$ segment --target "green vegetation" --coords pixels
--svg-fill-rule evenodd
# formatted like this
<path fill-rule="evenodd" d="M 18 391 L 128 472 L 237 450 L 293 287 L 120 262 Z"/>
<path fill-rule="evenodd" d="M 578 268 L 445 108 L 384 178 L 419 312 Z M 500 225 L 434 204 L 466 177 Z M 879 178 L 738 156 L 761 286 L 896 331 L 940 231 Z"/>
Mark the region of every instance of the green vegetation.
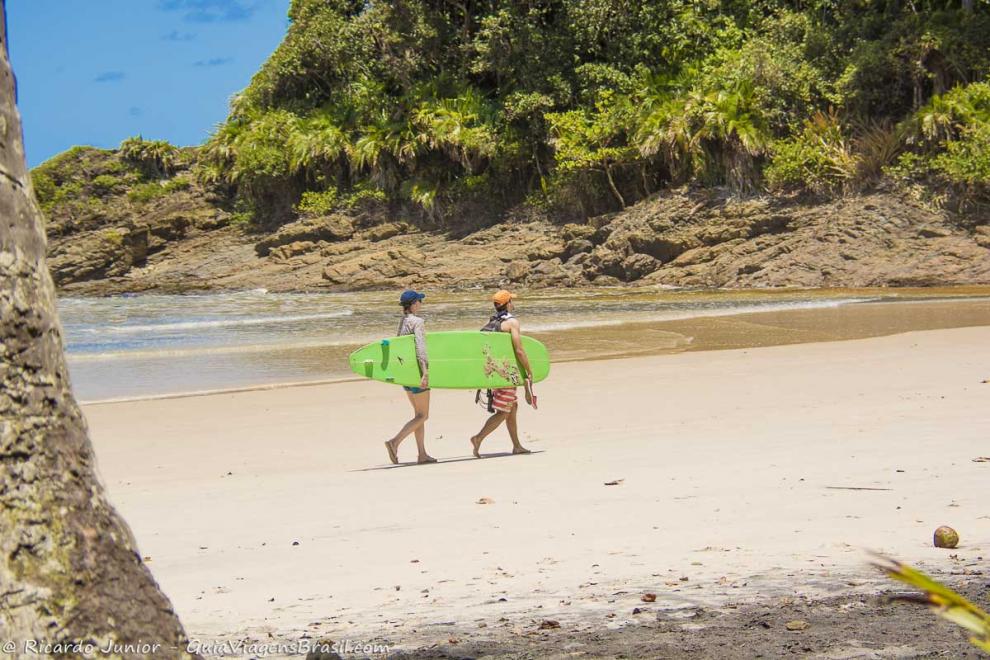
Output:
<path fill-rule="evenodd" d="M 148 141 L 136 136 L 124 141 L 119 150 L 105 150 L 89 147 L 75 147 L 53 158 L 32 170 L 31 175 L 36 196 L 48 222 L 47 230 L 53 234 L 70 232 L 125 216 L 133 211 L 127 202 L 142 205 L 178 192 L 190 190 L 195 184 L 195 178 L 189 171 L 196 158 L 196 149 L 179 149 L 163 141 Z"/>
<path fill-rule="evenodd" d="M 297 206 L 297 211 L 303 215 L 325 215 L 334 211 L 338 205 L 338 194 L 336 189 L 332 188 L 321 192 L 307 191 L 302 194 L 302 198 Z"/>
<path fill-rule="evenodd" d="M 739 194 L 784 190 L 834 196 L 864 189 L 887 176 L 973 204 L 990 198 L 990 119 L 990 7 L 967 0 L 863 3 L 846 0 L 671 0 L 637 3 L 602 0 L 509 1 L 423 0 L 371 3 L 355 0 L 292 0 L 286 38 L 232 104 L 228 118 L 195 156 L 163 142 L 132 138 L 121 144 L 118 161 L 151 183 L 191 167 L 199 182 L 227 196 L 230 207 L 268 229 L 302 214 L 383 207 L 439 222 L 459 212 L 491 214 L 527 200 L 574 218 L 614 211 L 665 188 L 677 186 L 724 186 Z M 44 206 L 91 190 L 87 183 L 82 191 L 40 169 L 34 184 Z M 127 194 L 138 204 L 154 199 L 162 190 L 143 182 Z M 104 178 L 97 188 L 119 190 Z"/>
<path fill-rule="evenodd" d="M 91 174 L 94 164 L 103 159 L 101 150 L 89 147 L 74 147 L 40 165 L 31 172 L 32 181 L 36 196 L 42 209 L 46 214 L 54 207 L 82 199 L 85 195 L 87 181 L 95 172 Z"/>
<path fill-rule="evenodd" d="M 958 86 L 944 94 L 935 96 L 903 124 L 911 149 L 901 155 L 896 164 L 887 169 L 888 174 L 907 181 L 927 183 L 929 187 L 948 190 L 958 206 L 983 205 L 990 203 L 990 83 L 973 83 L 965 86 Z"/>
<path fill-rule="evenodd" d="M 109 229 L 104 232 L 104 236 L 107 241 L 114 245 L 119 246 L 123 244 L 124 237 L 122 233 L 118 230 L 114 229 Z"/>
<path fill-rule="evenodd" d="M 900 598 L 898 599 L 928 605 L 941 617 L 967 630 L 970 634 L 970 643 L 985 652 L 990 653 L 990 614 L 961 595 L 916 569 L 883 556 L 878 555 L 874 564 L 890 578 L 912 586 L 922 591 L 924 595 L 920 598 Z"/>
<path fill-rule="evenodd" d="M 123 160 L 136 166 L 146 178 L 161 178 L 169 176 L 175 171 L 179 158 L 179 150 L 168 142 L 159 140 L 155 141 L 144 140 L 140 135 L 123 140 L 119 148 L 119 154 Z"/>
<path fill-rule="evenodd" d="M 138 184 L 133 187 L 127 194 L 128 199 L 135 204 L 146 204 L 153 200 L 164 196 L 169 192 L 167 186 L 155 181 Z"/>
<path fill-rule="evenodd" d="M 743 193 L 765 189 L 803 189 L 822 194 L 837 194 L 871 185 L 902 152 L 923 148 L 910 141 L 909 123 L 923 125 L 925 161 L 948 182 L 972 186 L 987 179 L 986 130 L 970 129 L 974 116 L 922 117 L 941 98 L 955 99 L 990 72 L 990 18 L 985 8 L 928 2 L 867 4 L 828 0 L 796 4 L 782 1 L 623 3 L 612 0 L 571 0 L 529 3 L 412 0 L 369 4 L 352 0 L 293 0 L 287 38 L 232 105 L 230 117 L 206 145 L 203 179 L 228 186 L 263 220 L 276 223 L 294 213 L 328 209 L 356 188 L 377 190 L 389 201 L 407 201 L 435 215 L 480 192 L 508 205 L 537 192 L 551 202 L 590 214 L 621 207 L 668 185 L 724 185 Z"/>

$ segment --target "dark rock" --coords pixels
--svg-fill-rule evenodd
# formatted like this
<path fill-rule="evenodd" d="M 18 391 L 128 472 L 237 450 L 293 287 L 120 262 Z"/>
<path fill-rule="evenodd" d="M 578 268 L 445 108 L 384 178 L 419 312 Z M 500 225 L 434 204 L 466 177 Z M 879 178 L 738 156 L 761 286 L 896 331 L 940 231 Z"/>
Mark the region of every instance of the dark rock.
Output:
<path fill-rule="evenodd" d="M 565 242 L 571 242 L 577 240 L 587 240 L 596 234 L 596 227 L 585 224 L 567 224 L 562 228 L 561 235 Z"/>
<path fill-rule="evenodd" d="M 650 235 L 639 231 L 628 236 L 630 246 L 634 252 L 645 254 L 665 263 L 672 261 L 684 252 L 702 246 L 702 241 L 692 235 L 678 235 L 670 236 Z"/>
<path fill-rule="evenodd" d="M 918 235 L 924 238 L 942 238 L 951 236 L 953 232 L 943 227 L 931 226 L 919 228 Z"/>
<path fill-rule="evenodd" d="M 586 275 L 605 275 L 619 280 L 624 274 L 622 263 L 625 256 L 604 246 L 598 246 L 590 255 L 590 257 L 584 265 L 584 271 Z"/>
<path fill-rule="evenodd" d="M 165 241 L 170 241 L 180 239 L 185 237 L 187 230 L 192 223 L 190 219 L 182 215 L 163 217 L 148 226 L 148 230 L 152 235 Z"/>
<path fill-rule="evenodd" d="M 565 259 L 569 259 L 574 256 L 583 253 L 590 253 L 594 248 L 594 244 L 590 241 L 586 239 L 574 239 L 569 241 L 565 244 L 564 257 Z"/>
<path fill-rule="evenodd" d="M 267 256 L 274 247 L 305 241 L 316 242 L 320 241 L 333 242 L 346 240 L 354 236 L 354 229 L 352 223 L 346 216 L 334 215 L 303 219 L 283 226 L 273 234 L 258 242 L 254 248 L 259 256 Z"/>
<path fill-rule="evenodd" d="M 149 232 L 147 228 L 140 227 L 130 229 L 123 234 L 122 245 L 127 254 L 123 260 L 126 265 L 123 270 L 122 274 L 134 266 L 144 266 L 148 255 L 149 239 Z"/>
<path fill-rule="evenodd" d="M 637 253 L 625 258 L 622 263 L 623 278 L 626 282 L 636 280 L 657 270 L 661 264 L 656 258 L 646 254 Z"/>
<path fill-rule="evenodd" d="M 581 252 L 583 253 L 576 254 L 569 258 L 566 262 L 567 264 L 580 266 L 587 262 L 590 258 L 590 254 L 585 252 Z"/>

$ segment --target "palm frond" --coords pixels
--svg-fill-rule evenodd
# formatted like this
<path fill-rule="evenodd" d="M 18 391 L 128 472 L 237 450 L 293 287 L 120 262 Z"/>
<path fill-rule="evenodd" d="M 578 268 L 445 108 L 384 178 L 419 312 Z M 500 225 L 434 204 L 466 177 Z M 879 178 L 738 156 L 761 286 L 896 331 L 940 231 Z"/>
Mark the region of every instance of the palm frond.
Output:
<path fill-rule="evenodd" d="M 876 554 L 872 563 L 889 577 L 921 590 L 925 595 L 922 599 L 908 601 L 925 604 L 932 608 L 937 615 L 962 627 L 971 633 L 970 642 L 986 652 L 990 652 L 990 614 L 950 588 L 934 580 L 922 572 L 883 555 Z"/>

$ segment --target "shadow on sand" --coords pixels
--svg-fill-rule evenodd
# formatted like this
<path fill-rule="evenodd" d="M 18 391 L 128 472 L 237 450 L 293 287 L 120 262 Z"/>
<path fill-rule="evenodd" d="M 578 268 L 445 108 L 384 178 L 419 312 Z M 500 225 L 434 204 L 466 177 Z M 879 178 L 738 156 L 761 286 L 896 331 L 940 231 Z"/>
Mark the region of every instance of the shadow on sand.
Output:
<path fill-rule="evenodd" d="M 416 462 L 403 462 L 393 465 L 386 465 L 352 470 L 349 472 L 357 472 L 387 470 L 409 467 L 419 467 L 434 466 L 452 463 L 499 458 L 515 456 L 525 456 L 528 454 L 521 454 L 517 455 L 510 452 L 496 452 L 498 453 L 482 454 L 480 459 L 470 456 L 439 460 L 435 463 L 420 464 Z M 533 450 L 527 455 L 543 454 L 546 450 Z"/>

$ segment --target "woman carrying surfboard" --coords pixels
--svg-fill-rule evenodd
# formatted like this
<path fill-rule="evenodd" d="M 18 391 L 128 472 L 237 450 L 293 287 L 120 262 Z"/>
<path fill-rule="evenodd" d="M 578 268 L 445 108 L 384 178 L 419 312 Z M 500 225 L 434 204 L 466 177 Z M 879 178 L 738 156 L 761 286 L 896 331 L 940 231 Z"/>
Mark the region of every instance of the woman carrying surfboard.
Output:
<path fill-rule="evenodd" d="M 398 448 L 402 441 L 411 434 L 415 434 L 417 444 L 418 456 L 417 462 L 421 464 L 437 462 L 435 458 L 428 455 L 425 448 L 425 423 L 428 418 L 430 397 L 428 370 L 428 358 L 426 349 L 425 322 L 417 314 L 421 307 L 425 294 L 406 289 L 400 296 L 400 303 L 403 308 L 403 316 L 399 323 L 398 336 L 414 334 L 417 361 L 420 369 L 421 379 L 418 386 L 404 388 L 414 411 L 414 417 L 406 423 L 394 437 L 384 443 L 388 452 L 390 461 L 394 464 L 398 463 Z"/>
<path fill-rule="evenodd" d="M 512 301 L 516 296 L 504 289 L 495 293 L 492 299 L 496 312 L 483 330 L 510 333 L 512 345 L 516 358 L 526 373 L 523 383 L 526 402 L 536 410 L 537 405 L 536 398 L 533 392 L 532 369 L 525 350 L 522 344 L 520 323 L 512 314 L 514 307 Z M 476 435 L 471 438 L 474 457 L 480 458 L 480 446 L 484 439 L 504 421 L 508 430 L 513 447 L 512 454 L 527 454 L 531 452 L 519 442 L 517 423 L 518 400 L 516 387 L 492 389 L 492 407 L 495 411 Z"/>

